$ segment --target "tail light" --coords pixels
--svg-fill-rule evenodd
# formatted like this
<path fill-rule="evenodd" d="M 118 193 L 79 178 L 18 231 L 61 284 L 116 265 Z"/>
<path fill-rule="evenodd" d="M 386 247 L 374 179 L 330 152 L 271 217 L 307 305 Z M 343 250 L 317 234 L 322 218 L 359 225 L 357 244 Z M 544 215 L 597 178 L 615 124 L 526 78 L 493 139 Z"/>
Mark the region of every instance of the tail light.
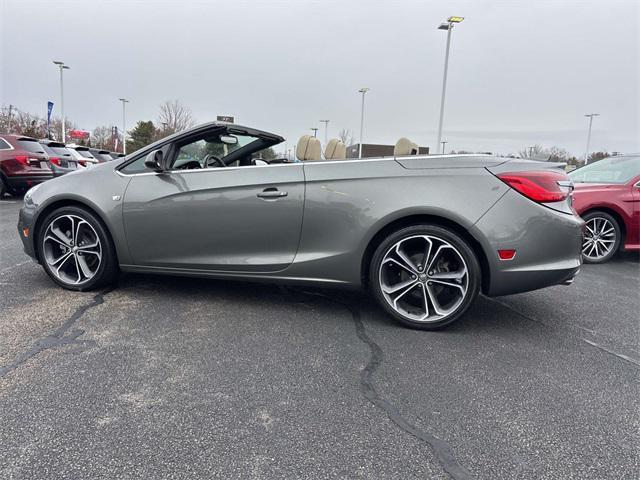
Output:
<path fill-rule="evenodd" d="M 554 171 L 525 171 L 523 172 L 509 172 L 496 175 L 498 178 L 526 197 L 538 203 L 547 203 L 563 201 L 569 196 L 571 189 L 571 183 L 566 174 Z"/>
<path fill-rule="evenodd" d="M 78 162 L 81 166 L 85 167 L 86 165 L 86 161 L 82 160 L 78 160 Z"/>
<path fill-rule="evenodd" d="M 60 158 L 56 157 L 50 157 L 49 160 L 52 163 L 58 166 L 61 166 L 61 163 Z"/>
<path fill-rule="evenodd" d="M 16 161 L 24 165 L 29 165 L 29 157 L 25 155 L 19 155 L 15 157 L 15 159 Z"/>

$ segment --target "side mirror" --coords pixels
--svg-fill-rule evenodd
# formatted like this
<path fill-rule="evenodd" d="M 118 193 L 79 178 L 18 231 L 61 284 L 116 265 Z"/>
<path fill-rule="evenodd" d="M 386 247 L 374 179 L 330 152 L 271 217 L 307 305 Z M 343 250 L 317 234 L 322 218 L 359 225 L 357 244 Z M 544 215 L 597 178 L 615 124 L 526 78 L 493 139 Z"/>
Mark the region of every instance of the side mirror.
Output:
<path fill-rule="evenodd" d="M 164 171 L 162 164 L 163 154 L 162 150 L 157 149 L 151 152 L 146 156 L 144 166 L 156 172 L 160 172 Z"/>

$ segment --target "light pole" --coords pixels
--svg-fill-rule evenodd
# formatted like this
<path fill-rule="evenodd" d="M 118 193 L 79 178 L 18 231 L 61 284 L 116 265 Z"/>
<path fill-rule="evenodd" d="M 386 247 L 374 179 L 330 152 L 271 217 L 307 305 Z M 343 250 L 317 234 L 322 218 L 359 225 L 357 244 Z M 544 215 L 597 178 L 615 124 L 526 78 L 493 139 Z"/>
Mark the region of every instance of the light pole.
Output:
<path fill-rule="evenodd" d="M 324 134 L 324 138 L 325 146 L 327 145 L 328 141 L 328 124 L 330 120 L 326 119 L 327 120 L 319 120 L 320 122 L 325 124 Z"/>
<path fill-rule="evenodd" d="M 441 144 L 443 123 L 446 88 L 449 54 L 450 49 L 451 35 L 454 24 L 462 22 L 465 17 L 451 16 L 437 28 L 440 30 L 447 30 L 447 37 L 445 57 L 443 80 L 441 100 L 439 123 L 438 132 L 437 145 Z"/>
<path fill-rule="evenodd" d="M 445 152 L 445 145 L 449 142 L 445 141 L 443 141 L 441 142 L 442 146 L 442 154 L 446 153 Z"/>
<path fill-rule="evenodd" d="M 362 94 L 361 113 L 360 132 L 359 151 L 358 158 L 362 159 L 363 139 L 364 117 L 365 95 L 371 89 L 367 87 L 363 87 L 358 92 Z"/>
<path fill-rule="evenodd" d="M 311 129 L 314 133 L 314 138 L 318 137 L 317 136 L 317 134 L 318 128 L 314 127 L 310 128 L 310 131 Z"/>
<path fill-rule="evenodd" d="M 64 108 L 64 99 L 63 76 L 63 69 L 70 69 L 70 67 L 66 65 L 61 61 L 53 61 L 53 63 L 59 67 L 60 75 L 60 102 L 62 125 L 61 131 L 62 139 L 61 138 L 62 143 L 66 143 L 66 126 Z"/>
<path fill-rule="evenodd" d="M 126 154 L 126 126 L 125 107 L 126 103 L 130 103 L 129 102 L 126 98 L 121 98 L 118 100 L 122 102 L 122 115 L 123 137 L 123 154 L 127 155 Z"/>
<path fill-rule="evenodd" d="M 585 166 L 588 162 L 588 158 L 590 145 L 590 141 L 592 128 L 593 118 L 600 115 L 600 114 L 596 113 L 593 113 L 589 114 L 585 114 L 585 117 L 589 117 L 589 122 L 587 139 L 585 155 L 584 162 Z"/>

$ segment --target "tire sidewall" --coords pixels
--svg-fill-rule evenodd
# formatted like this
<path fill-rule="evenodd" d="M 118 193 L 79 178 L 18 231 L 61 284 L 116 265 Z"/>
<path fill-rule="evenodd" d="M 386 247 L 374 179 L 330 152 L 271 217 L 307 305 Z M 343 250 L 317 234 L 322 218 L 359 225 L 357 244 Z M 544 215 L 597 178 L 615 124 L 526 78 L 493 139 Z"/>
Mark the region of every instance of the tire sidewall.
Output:
<path fill-rule="evenodd" d="M 616 236 L 614 246 L 610 252 L 605 256 L 597 260 L 589 259 L 583 254 L 582 256 L 584 263 L 593 264 L 599 264 L 608 262 L 619 250 L 622 239 L 622 232 L 619 224 L 613 216 L 606 212 L 597 210 L 585 214 L 582 218 L 586 223 L 594 218 L 603 218 L 610 222 L 614 226 L 614 231 Z"/>
<path fill-rule="evenodd" d="M 442 328 L 452 323 L 460 318 L 474 301 L 479 293 L 481 281 L 481 272 L 478 260 L 474 252 L 461 237 L 447 228 L 433 225 L 416 225 L 401 229 L 391 234 L 379 244 L 374 254 L 370 265 L 369 278 L 370 291 L 384 310 L 403 325 L 422 330 L 434 330 Z M 466 264 L 468 272 L 468 284 L 467 295 L 458 308 L 451 314 L 445 318 L 434 322 L 419 322 L 406 318 L 394 310 L 387 302 L 381 289 L 379 278 L 379 270 L 385 254 L 395 243 L 405 238 L 417 235 L 429 235 L 443 239 L 455 247 L 462 256 Z"/>
<path fill-rule="evenodd" d="M 86 291 L 94 289 L 112 281 L 117 270 L 115 255 L 115 251 L 109 234 L 103 224 L 95 215 L 83 208 L 72 206 L 65 206 L 57 209 L 49 213 L 45 218 L 37 232 L 37 242 L 36 246 L 41 263 L 45 271 L 54 282 L 65 289 L 77 291 Z M 42 246 L 44 235 L 50 223 L 56 218 L 63 215 L 72 215 L 77 216 L 88 222 L 95 231 L 98 236 L 101 243 L 102 253 L 102 257 L 100 267 L 94 276 L 87 282 L 80 285 L 68 284 L 59 279 L 51 270 L 44 257 Z"/>

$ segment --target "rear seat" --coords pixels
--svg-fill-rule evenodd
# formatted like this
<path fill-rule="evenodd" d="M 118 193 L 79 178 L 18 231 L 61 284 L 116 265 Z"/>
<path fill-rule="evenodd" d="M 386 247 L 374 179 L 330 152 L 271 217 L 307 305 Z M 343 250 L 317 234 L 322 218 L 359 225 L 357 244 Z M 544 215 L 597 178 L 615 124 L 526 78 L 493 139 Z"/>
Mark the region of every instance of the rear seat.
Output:
<path fill-rule="evenodd" d="M 310 135 L 304 135 L 299 139 L 296 149 L 296 156 L 298 160 L 303 161 L 316 161 L 321 160 L 321 148 L 320 141 L 316 138 Z"/>
<path fill-rule="evenodd" d="M 401 137 L 396 143 L 394 150 L 394 156 L 402 156 L 417 155 L 419 151 L 418 145 L 405 137 Z"/>
<path fill-rule="evenodd" d="M 337 139 L 331 139 L 326 146 L 324 153 L 325 160 L 331 160 L 346 159 L 346 146 L 341 140 Z"/>

